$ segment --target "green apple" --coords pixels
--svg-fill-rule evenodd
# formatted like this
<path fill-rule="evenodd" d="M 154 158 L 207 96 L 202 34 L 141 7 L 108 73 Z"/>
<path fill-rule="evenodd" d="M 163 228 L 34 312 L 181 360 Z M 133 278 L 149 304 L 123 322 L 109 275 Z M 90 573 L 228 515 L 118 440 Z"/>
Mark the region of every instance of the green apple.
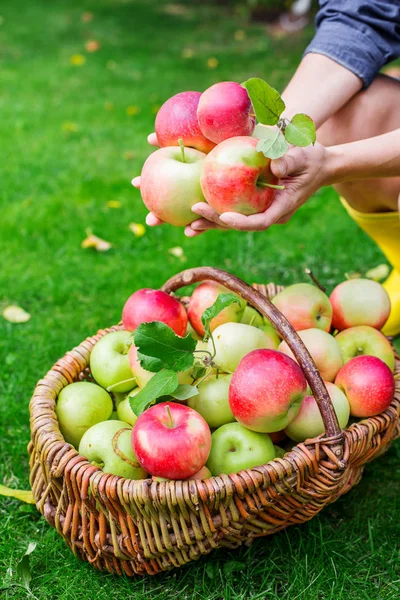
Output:
<path fill-rule="evenodd" d="M 198 394 L 188 400 L 188 405 L 202 415 L 211 428 L 217 428 L 227 423 L 236 421 L 229 407 L 229 388 L 231 375 L 212 375 L 198 385 Z"/>
<path fill-rule="evenodd" d="M 273 340 L 274 344 L 274 350 L 278 347 L 281 341 L 277 332 L 273 326 L 266 317 L 262 315 L 254 308 L 248 305 L 246 305 L 240 322 L 243 324 L 247 324 L 262 330 Z"/>
<path fill-rule="evenodd" d="M 300 409 L 297 415 L 288 425 L 285 429 L 286 434 L 293 440 L 297 442 L 301 442 L 309 438 L 314 438 L 326 431 L 323 422 L 318 406 L 313 396 L 310 395 L 305 397 L 301 404 Z M 340 426 L 343 430 L 347 426 L 350 416 L 350 406 L 346 396 L 340 388 L 331 382 L 325 382 L 326 387 L 332 402 Z"/>
<path fill-rule="evenodd" d="M 113 403 L 109 394 L 101 387 L 93 383 L 85 382 L 75 382 L 64 387 L 59 394 L 55 410 L 58 418 L 60 429 L 66 441 L 77 448 L 82 437 L 87 430 L 97 423 L 108 420 L 113 411 Z"/>
<path fill-rule="evenodd" d="M 244 469 L 249 469 L 256 466 L 264 465 L 275 458 L 275 452 L 273 444 L 268 434 L 255 432 L 247 429 L 238 423 L 228 423 L 217 429 L 212 435 L 212 445 L 210 454 L 206 465 L 214 476 L 235 473 Z"/>
<path fill-rule="evenodd" d="M 136 384 L 129 365 L 128 354 L 130 346 L 132 342 L 132 336 L 131 332 L 122 330 L 108 333 L 97 342 L 91 351 L 90 360 L 90 368 L 93 376 L 98 383 L 106 389 L 110 388 L 114 392 L 127 392 L 134 388 Z"/>
<path fill-rule="evenodd" d="M 355 326 L 341 331 L 335 338 L 339 345 L 342 358 L 344 364 L 356 356 L 365 355 L 374 356 L 381 359 L 393 372 L 395 364 L 395 359 L 393 350 L 391 345 L 385 336 L 376 329 L 370 326 Z"/>
<path fill-rule="evenodd" d="M 130 425 L 120 420 L 114 420 L 98 423 L 86 431 L 81 440 L 79 446 L 79 454 L 83 455 L 91 462 L 102 468 L 104 472 L 130 479 L 141 479 L 146 478 L 147 474 L 139 464 L 133 451 L 131 439 L 132 433 L 132 429 Z"/>
<path fill-rule="evenodd" d="M 208 348 L 209 352 L 213 352 L 213 340 L 215 345 L 215 352 L 214 363 L 223 371 L 229 373 L 233 373 L 244 356 L 250 352 L 257 349 L 274 349 L 274 341 L 263 331 L 252 326 L 244 324 L 231 322 L 222 324 L 215 329 L 213 333 L 213 339 L 208 340 Z"/>
<path fill-rule="evenodd" d="M 275 454 L 275 458 L 282 458 L 285 456 L 286 452 L 286 450 L 285 450 L 279 446 L 275 445 L 274 446 Z"/>
<path fill-rule="evenodd" d="M 117 416 L 116 418 L 120 420 L 130 424 L 132 426 L 134 425 L 137 419 L 136 414 L 132 410 L 130 406 L 130 398 L 134 397 L 140 390 L 140 388 L 136 388 L 127 394 L 124 400 L 119 403 L 117 407 Z"/>

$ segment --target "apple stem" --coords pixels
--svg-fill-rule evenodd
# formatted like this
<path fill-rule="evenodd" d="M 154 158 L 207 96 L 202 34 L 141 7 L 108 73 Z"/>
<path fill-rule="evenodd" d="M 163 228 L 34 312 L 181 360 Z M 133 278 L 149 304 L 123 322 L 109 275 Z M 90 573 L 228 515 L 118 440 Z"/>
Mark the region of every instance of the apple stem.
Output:
<path fill-rule="evenodd" d="M 305 272 L 311 279 L 316 285 L 320 290 L 326 294 L 326 289 L 317 279 L 309 268 L 307 268 L 306 267 Z"/>
<path fill-rule="evenodd" d="M 172 417 L 169 406 L 167 405 L 165 408 L 167 412 L 169 419 L 170 422 L 169 427 L 172 428 L 174 427 L 174 423 Z"/>
<path fill-rule="evenodd" d="M 185 151 L 185 147 L 182 138 L 179 138 L 178 141 L 181 150 L 182 158 L 182 162 L 185 163 L 186 163 Z"/>
<path fill-rule="evenodd" d="M 274 189 L 283 190 L 285 189 L 285 186 L 281 185 L 277 185 L 268 183 L 267 182 L 257 181 L 257 187 L 266 187 Z"/>
<path fill-rule="evenodd" d="M 120 381 L 112 385 L 107 387 L 107 391 L 111 391 L 119 385 L 131 382 L 135 382 L 136 380 L 135 376 L 134 378 L 132 378 Z"/>

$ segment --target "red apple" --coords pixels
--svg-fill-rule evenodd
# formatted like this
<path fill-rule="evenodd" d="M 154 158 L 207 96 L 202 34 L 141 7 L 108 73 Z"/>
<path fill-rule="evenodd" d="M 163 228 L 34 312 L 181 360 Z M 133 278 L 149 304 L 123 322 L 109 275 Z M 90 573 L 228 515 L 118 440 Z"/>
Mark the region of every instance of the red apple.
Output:
<path fill-rule="evenodd" d="M 191 147 L 202 152 L 207 153 L 216 145 L 205 137 L 202 132 L 199 125 L 197 115 L 197 109 L 202 92 L 190 91 L 179 93 L 171 97 L 162 105 L 157 114 L 155 122 L 155 130 L 158 142 L 161 147 L 178 146 L 178 139 L 182 139 L 184 146 Z"/>
<path fill-rule="evenodd" d="M 156 151 L 148 157 L 142 169 L 140 189 L 143 201 L 146 207 L 160 219 L 165 222 L 177 226 L 185 226 L 200 217 L 190 210 L 196 202 L 204 202 L 204 197 L 200 183 L 200 175 L 205 154 L 197 150 L 190 148 L 165 147 Z"/>
<path fill-rule="evenodd" d="M 211 433 L 209 427 L 201 415 L 194 410 L 186 406 L 172 402 L 165 402 L 151 407 L 139 416 L 133 428 L 132 437 L 133 448 L 138 461 L 145 470 L 152 475 L 172 479 L 185 479 L 193 476 L 205 465 L 211 448 Z"/>
<path fill-rule="evenodd" d="M 236 82 L 220 82 L 210 87 L 201 95 L 197 110 L 197 116 L 201 131 L 208 139 L 218 144 L 226 139 L 238 136 L 250 136 L 253 132 L 255 125 L 255 118 L 252 114 L 252 104 L 246 89 Z"/>
<path fill-rule="evenodd" d="M 389 316 L 391 308 L 389 296 L 383 286 L 373 280 L 365 279 L 353 279 L 340 283 L 333 291 L 330 298 L 333 309 L 332 325 L 335 329 L 342 330 L 355 326 L 370 326 L 380 330 L 386 322 Z"/>
<path fill-rule="evenodd" d="M 393 399 L 395 391 L 395 382 L 394 377 L 390 369 L 383 361 L 376 357 L 364 355 L 365 356 L 357 356 L 345 364 L 340 370 L 336 378 L 335 383 L 346 395 L 350 405 L 351 415 L 358 417 L 368 417 L 376 415 L 387 409 Z"/>
<path fill-rule="evenodd" d="M 129 297 L 124 306 L 122 314 L 122 321 L 125 329 L 129 331 L 133 331 L 142 323 L 157 321 L 163 322 L 171 328 L 175 333 L 181 337 L 185 335 L 188 319 L 186 311 L 183 305 L 175 298 L 160 290 L 156 290 L 148 288 L 144 288 L 135 292 Z"/>
<path fill-rule="evenodd" d="M 204 161 L 201 176 L 201 185 L 205 198 L 217 213 L 234 212 L 249 215 L 265 211 L 271 204 L 276 191 L 267 185 L 276 184 L 277 180 L 270 170 L 270 159 L 265 157 L 263 153 L 256 150 L 258 140 L 251 137 L 233 137 L 222 142 L 207 155 Z"/>
<path fill-rule="evenodd" d="M 212 281 L 203 281 L 194 291 L 190 299 L 188 307 L 188 314 L 189 320 L 192 326 L 199 335 L 203 337 L 205 333 L 204 327 L 201 320 L 202 315 L 206 309 L 213 305 L 219 295 L 223 293 L 232 293 L 223 286 Z M 242 311 L 243 301 L 238 298 L 238 304 L 233 304 L 222 310 L 211 322 L 210 330 L 212 331 L 221 324 L 229 322 L 237 322 L 241 319 Z"/>
<path fill-rule="evenodd" d="M 251 352 L 242 359 L 232 377 L 229 392 L 229 402 L 231 410 L 234 416 L 242 425 L 251 430 L 266 433 L 279 431 L 285 428 L 296 415 L 307 390 L 307 382 L 301 369 L 294 360 L 282 353 L 275 350 L 259 349 Z"/>
<path fill-rule="evenodd" d="M 301 339 L 310 353 L 323 379 L 327 381 L 334 381 L 337 374 L 343 363 L 342 360 L 340 348 L 335 338 L 324 330 L 314 328 L 299 331 L 298 334 Z M 277 349 L 295 360 L 294 356 L 287 343 L 282 341 Z"/>
<path fill-rule="evenodd" d="M 297 331 L 312 328 L 317 328 L 329 332 L 331 326 L 332 314 L 332 307 L 326 294 L 314 285 L 306 283 L 299 283 L 287 287 L 273 298 L 272 302 L 278 308 Z"/>

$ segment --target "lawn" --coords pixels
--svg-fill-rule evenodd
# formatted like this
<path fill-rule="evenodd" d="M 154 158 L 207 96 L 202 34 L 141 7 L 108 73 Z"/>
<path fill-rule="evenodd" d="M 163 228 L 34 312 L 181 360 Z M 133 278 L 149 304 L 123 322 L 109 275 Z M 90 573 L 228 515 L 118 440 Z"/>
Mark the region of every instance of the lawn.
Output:
<path fill-rule="evenodd" d="M 222 267 L 252 282 L 276 281 L 285 284 L 305 279 L 304 268 L 309 266 L 329 289 L 351 271 L 362 272 L 385 261 L 378 249 L 348 218 L 332 189 L 323 189 L 308 202 L 285 227 L 277 226 L 266 233 L 252 234 L 210 232 L 195 239 L 186 239 L 181 230 L 167 226 L 146 231 L 143 237 L 135 237 L 128 224 L 144 223 L 145 211 L 138 192 L 129 185 L 149 152 L 145 137 L 152 129 L 156 110 L 170 95 L 186 89 L 204 89 L 218 80 L 240 80 L 259 75 L 281 90 L 298 62 L 313 28 L 286 40 L 270 41 L 262 24 L 249 25 L 240 16 L 222 5 L 196 2 L 169 3 L 140 0 L 4 0 L 0 10 L 0 111 L 1 216 L 0 223 L 0 308 L 12 303 L 20 304 L 33 316 L 27 324 L 13 325 L 0 318 L 0 482 L 13 487 L 28 487 L 29 400 L 35 383 L 61 355 L 98 329 L 118 321 L 124 301 L 136 288 L 160 286 L 164 280 L 183 268 L 209 264 Z M 398 526 L 400 511 L 400 444 L 396 445 L 381 459 L 367 467 L 364 478 L 354 490 L 309 522 L 234 552 L 223 550 L 180 570 L 150 579 L 126 579 L 96 572 L 90 565 L 79 562 L 34 508 L 3 497 L 0 501 L 0 572 L 5 581 L 18 582 L 14 569 L 31 540 L 38 544 L 31 557 L 33 595 L 40 600 L 162 599 L 173 596 L 180 599 L 383 600 L 400 598 Z M 80 247 L 88 229 L 112 243 L 112 250 L 102 253 Z M 2 590 L 3 598 L 27 598 L 27 592 L 16 585 Z M 95 52 L 88 52 L 84 46 L 89 39 L 101 45 Z M 182 247 L 182 257 L 169 250 Z"/>

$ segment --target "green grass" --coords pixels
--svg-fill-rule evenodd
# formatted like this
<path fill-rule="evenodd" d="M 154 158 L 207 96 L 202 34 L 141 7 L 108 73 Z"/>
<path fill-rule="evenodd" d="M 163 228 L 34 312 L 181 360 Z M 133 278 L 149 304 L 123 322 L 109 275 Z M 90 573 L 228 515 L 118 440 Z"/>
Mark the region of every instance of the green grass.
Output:
<path fill-rule="evenodd" d="M 0 239 L 0 304 L 18 303 L 33 315 L 25 325 L 11 325 L 0 318 L 0 483 L 28 488 L 28 461 L 26 448 L 29 437 L 28 403 L 36 381 L 68 350 L 97 329 L 118 321 L 125 298 L 136 288 L 160 286 L 164 280 L 182 268 L 208 264 L 225 268 L 250 281 L 289 283 L 304 279 L 304 266 L 312 268 L 329 289 L 351 271 L 363 271 L 384 261 L 378 249 L 348 218 L 332 190 L 323 188 L 284 228 L 277 226 L 265 234 L 211 233 L 189 241 L 180 230 L 168 227 L 147 230 L 144 237 L 135 239 L 128 227 L 130 222 L 144 222 L 145 212 L 139 193 L 129 185 L 149 152 L 145 137 L 152 129 L 156 107 L 173 94 L 186 89 L 203 89 L 221 79 L 241 80 L 259 75 L 281 89 L 296 66 L 312 30 L 279 42 L 269 40 L 262 25 L 248 25 L 227 8 L 193 2 L 178 4 L 140 0 L 52 0 L 5 0 L 1 5 L 0 46 L 0 142 L 1 186 Z M 123 579 L 96 572 L 92 567 L 77 561 L 59 536 L 32 507 L 7 499 L 0 499 L 0 566 L 2 578 L 15 567 L 31 540 L 38 544 L 31 558 L 33 595 L 41 600 L 163 599 L 169 597 L 199 599 L 362 600 L 394 600 L 400 596 L 398 525 L 400 510 L 399 446 L 393 446 L 383 458 L 369 466 L 360 485 L 307 524 L 290 529 L 235 552 L 220 551 L 180 570 L 151 579 Z M 86 227 L 113 243 L 113 249 L 103 254 L 80 248 Z M 4 598 L 27 598 L 27 593 L 20 586 L 1 591 Z M 86 39 L 99 40 L 102 49 L 92 55 L 84 51 Z M 81 66 L 70 65 L 71 55 L 84 54 L 87 62 Z M 168 252 L 173 246 L 183 247 L 185 263 Z M 235 41 L 234 32 L 240 28 L 246 31 L 246 41 Z M 216 70 L 206 66 L 210 56 L 220 61 Z M 83 11 L 93 11 L 93 21 L 81 21 Z M 193 59 L 181 58 L 184 48 L 193 49 Z M 120 200 L 120 209 L 107 208 L 108 200 Z M 128 116 L 127 106 L 138 106 L 140 114 Z"/>

